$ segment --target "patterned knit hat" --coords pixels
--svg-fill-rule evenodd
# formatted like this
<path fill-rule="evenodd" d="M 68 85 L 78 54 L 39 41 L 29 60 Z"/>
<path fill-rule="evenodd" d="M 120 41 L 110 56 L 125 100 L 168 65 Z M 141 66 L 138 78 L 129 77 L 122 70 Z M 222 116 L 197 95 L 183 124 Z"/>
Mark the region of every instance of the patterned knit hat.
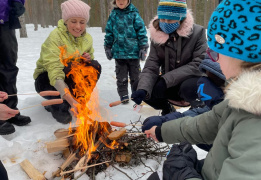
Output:
<path fill-rule="evenodd" d="M 88 23 L 90 15 L 89 17 L 90 6 L 83 2 L 84 1 L 78 0 L 68 0 L 61 4 L 62 16 L 62 20 L 63 18 L 64 22 L 71 18 L 75 17 L 79 17 L 83 18 L 87 20 Z"/>
<path fill-rule="evenodd" d="M 209 22 L 208 27 L 208 31 L 207 35 L 209 48 L 221 54 L 238 59 L 248 62 L 256 63 L 261 62 L 261 2 L 260 0 L 223 0 L 216 9 L 213 13 Z"/>
<path fill-rule="evenodd" d="M 186 0 L 160 0 L 157 13 L 159 19 L 179 20 L 182 20 L 186 18 L 187 8 Z"/>

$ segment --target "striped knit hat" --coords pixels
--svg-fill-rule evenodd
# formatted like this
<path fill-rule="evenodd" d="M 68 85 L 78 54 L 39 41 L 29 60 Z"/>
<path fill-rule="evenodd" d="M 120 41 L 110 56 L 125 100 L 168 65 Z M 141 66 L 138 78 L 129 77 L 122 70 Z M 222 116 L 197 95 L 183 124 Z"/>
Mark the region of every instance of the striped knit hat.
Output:
<path fill-rule="evenodd" d="M 179 20 L 182 20 L 186 18 L 187 8 L 186 0 L 160 0 L 157 13 L 159 19 Z"/>

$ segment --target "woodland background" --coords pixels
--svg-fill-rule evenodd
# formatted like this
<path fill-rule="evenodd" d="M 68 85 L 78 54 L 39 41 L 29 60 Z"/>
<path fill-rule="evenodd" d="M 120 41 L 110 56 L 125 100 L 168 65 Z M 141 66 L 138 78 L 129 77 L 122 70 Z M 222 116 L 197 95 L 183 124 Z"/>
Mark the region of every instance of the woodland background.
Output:
<path fill-rule="evenodd" d="M 50 26 L 56 26 L 59 19 L 61 19 L 61 12 L 60 5 L 66 0 L 26 0 L 25 6 L 26 12 L 20 19 L 22 25 L 22 29 L 20 29 L 20 37 L 27 37 L 26 27 L 25 24 L 34 24 L 34 30 L 37 31 L 39 25 L 44 28 L 48 28 Z M 104 31 L 108 17 L 112 9 L 111 2 L 113 0 L 81 0 L 87 3 L 91 7 L 91 11 L 90 20 L 88 24 L 89 27 L 102 27 L 103 32 Z M 201 25 L 206 28 L 210 17 L 212 13 L 218 4 L 220 0 L 187 0 L 188 8 L 192 10 L 196 23 Z M 144 21 L 147 27 L 150 21 L 157 13 L 157 8 L 159 0 L 132 0 L 132 2 L 138 9 L 140 14 Z"/>

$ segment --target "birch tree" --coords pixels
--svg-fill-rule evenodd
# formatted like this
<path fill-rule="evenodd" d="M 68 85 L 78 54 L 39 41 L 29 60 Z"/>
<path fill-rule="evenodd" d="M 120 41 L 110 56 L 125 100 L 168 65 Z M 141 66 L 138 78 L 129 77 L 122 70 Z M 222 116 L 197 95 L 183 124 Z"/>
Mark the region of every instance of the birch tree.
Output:
<path fill-rule="evenodd" d="M 20 38 L 27 38 L 28 36 L 27 35 L 27 31 L 25 23 L 25 16 L 23 13 L 23 15 L 19 17 L 19 20 L 21 25 L 21 29 L 19 30 L 20 32 Z"/>

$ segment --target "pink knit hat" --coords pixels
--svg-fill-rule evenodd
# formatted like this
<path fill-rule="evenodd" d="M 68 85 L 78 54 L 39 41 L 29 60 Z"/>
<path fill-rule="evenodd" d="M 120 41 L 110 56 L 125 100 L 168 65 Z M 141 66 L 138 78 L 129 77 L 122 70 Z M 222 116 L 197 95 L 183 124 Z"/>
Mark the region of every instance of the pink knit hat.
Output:
<path fill-rule="evenodd" d="M 90 6 L 83 2 L 84 1 L 78 0 L 68 0 L 61 4 L 62 16 L 62 20 L 63 18 L 64 22 L 71 18 L 75 17 L 79 17 L 83 18 L 87 20 L 88 23 L 90 15 L 89 17 Z"/>

